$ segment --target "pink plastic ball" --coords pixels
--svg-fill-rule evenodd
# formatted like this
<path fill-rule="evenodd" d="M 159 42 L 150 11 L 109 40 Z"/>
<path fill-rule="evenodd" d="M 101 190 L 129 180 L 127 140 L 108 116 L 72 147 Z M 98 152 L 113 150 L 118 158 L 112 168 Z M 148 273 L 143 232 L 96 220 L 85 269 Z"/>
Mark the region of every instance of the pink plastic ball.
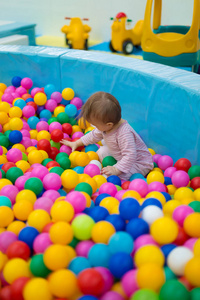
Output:
<path fill-rule="evenodd" d="M 10 200 L 13 205 L 15 202 L 16 197 L 19 191 L 17 187 L 13 185 L 7 185 L 3 187 L 2 188 L 0 192 L 0 195 L 7 196 Z"/>
<path fill-rule="evenodd" d="M 15 92 L 13 93 L 11 93 L 14 99 L 19 98 L 20 98 L 20 97 L 19 93 Z"/>
<path fill-rule="evenodd" d="M 193 251 L 194 247 L 195 242 L 196 244 L 197 238 L 191 238 L 189 239 L 182 245 L 188 248 L 192 251 Z"/>
<path fill-rule="evenodd" d="M 78 131 L 76 132 L 72 135 L 72 139 L 78 138 L 82 138 L 80 137 L 84 136 L 83 132 Z"/>
<path fill-rule="evenodd" d="M 18 177 L 16 181 L 15 180 L 15 185 L 18 189 L 20 191 L 24 189 L 25 183 L 26 182 L 28 178 L 27 175 L 29 173 L 25 173 L 27 174 L 19 177 Z"/>
<path fill-rule="evenodd" d="M 77 244 L 75 248 L 77 255 L 78 256 L 82 256 L 87 258 L 88 256 L 89 251 L 90 249 L 94 244 L 94 242 L 90 240 L 84 240 L 86 241 L 81 241 Z"/>
<path fill-rule="evenodd" d="M 2 128 L 3 130 L 1 123 L 0 125 L 0 132 L 2 132 Z"/>
<path fill-rule="evenodd" d="M 122 286 L 127 296 L 130 297 L 133 293 L 139 289 L 139 287 L 137 283 L 137 277 L 136 279 L 137 274 L 137 270 L 135 269 L 136 270 L 131 270 L 126 273 L 122 278 L 121 284 L 122 282 Z"/>
<path fill-rule="evenodd" d="M 32 165 L 33 169 L 31 173 L 31 177 L 36 177 L 42 180 L 43 180 L 43 179 L 49 172 L 47 168 L 41 165 L 37 166 L 33 167 Z"/>
<path fill-rule="evenodd" d="M 168 168 L 173 166 L 173 160 L 170 156 L 166 155 L 161 156 L 158 160 L 158 167 L 162 170 L 166 170 Z"/>
<path fill-rule="evenodd" d="M 152 245 L 158 245 L 151 235 L 149 234 L 144 234 L 142 235 L 137 238 L 136 239 L 134 242 L 134 252 L 136 251 L 143 246 L 151 244 Z"/>
<path fill-rule="evenodd" d="M 188 184 L 190 180 L 190 178 L 187 172 L 186 172 L 182 170 L 180 170 L 176 171 L 172 176 L 171 179 L 174 186 L 178 188 L 182 187 L 186 187 Z"/>
<path fill-rule="evenodd" d="M 53 130 L 58 129 L 62 131 L 62 125 L 58 122 L 52 122 L 49 126 L 49 132 L 51 133 Z"/>
<path fill-rule="evenodd" d="M 171 167 L 167 168 L 164 172 L 164 176 L 166 177 L 170 177 L 171 179 L 172 175 L 178 170 L 174 167 Z"/>
<path fill-rule="evenodd" d="M 16 88 L 13 86 L 8 86 L 5 90 L 4 94 L 5 93 L 12 93 L 16 91 Z"/>
<path fill-rule="evenodd" d="M 14 99 L 15 98 L 11 95 L 13 94 L 8 93 L 4 93 L 2 96 L 1 100 L 10 104 L 12 104 L 12 103 Z"/>
<path fill-rule="evenodd" d="M 23 128 L 21 129 L 30 130 L 30 128 L 27 122 L 25 121 L 27 120 L 21 119 L 23 123 Z"/>
<path fill-rule="evenodd" d="M 36 87 L 35 89 L 34 87 L 31 91 L 31 96 L 34 97 L 37 93 L 42 92 L 44 91 L 40 88 Z"/>
<path fill-rule="evenodd" d="M 21 82 L 21 86 L 26 89 L 30 89 L 33 85 L 33 82 L 30 78 L 26 77 L 22 79 Z"/>
<path fill-rule="evenodd" d="M 128 190 L 120 190 L 115 194 L 115 198 L 121 202 L 122 200 L 122 198 L 123 194 Z"/>
<path fill-rule="evenodd" d="M 27 137 L 23 137 L 21 143 L 26 149 L 31 146 L 32 146 L 32 144 L 31 139 Z"/>
<path fill-rule="evenodd" d="M 166 186 L 162 183 L 161 182 L 153 181 L 155 182 L 151 182 L 148 186 L 148 192 L 154 191 L 163 192 L 167 192 Z"/>
<path fill-rule="evenodd" d="M 108 269 L 104 267 L 95 267 L 95 268 L 102 276 L 104 280 L 104 287 L 102 291 L 102 295 L 103 294 L 110 290 L 114 282 L 114 279 L 112 274 L 109 269 Z"/>
<path fill-rule="evenodd" d="M 113 183 L 107 182 L 105 183 L 104 183 L 100 186 L 99 190 L 99 194 L 106 193 L 113 197 L 114 197 L 117 192 L 117 188 L 116 187 Z"/>
<path fill-rule="evenodd" d="M 83 101 L 79 98 L 78 97 L 74 97 L 70 102 L 70 104 L 72 104 L 76 106 L 78 110 L 81 109 L 82 105 L 83 105 Z"/>
<path fill-rule="evenodd" d="M 45 250 L 51 245 L 52 245 L 52 243 L 49 236 L 49 233 L 42 233 L 38 235 L 35 239 L 33 243 L 33 247 L 34 251 L 38 254 L 39 253 L 44 253 Z"/>
<path fill-rule="evenodd" d="M 38 122 L 36 126 L 36 130 L 39 132 L 43 130 L 44 130 L 48 131 L 49 127 L 48 123 L 44 121 L 39 121 L 41 122 Z"/>
<path fill-rule="evenodd" d="M 51 190 L 49 189 L 57 190 L 61 188 L 62 184 L 62 183 L 61 179 L 59 175 L 55 173 L 50 173 L 46 175 L 45 176 L 43 179 L 43 185 L 46 190 Z"/>
<path fill-rule="evenodd" d="M 5 253 L 9 245 L 14 242 L 17 241 L 18 238 L 16 234 L 10 231 L 5 231 L 0 234 L 0 252 L 1 250 L 4 254 Z"/>
<path fill-rule="evenodd" d="M 145 197 L 147 195 L 148 191 L 148 185 L 146 181 L 142 179 L 137 178 L 139 179 L 134 179 L 134 180 L 130 182 L 129 187 L 130 190 L 133 190 L 138 192 L 141 196 L 141 197 Z"/>
<path fill-rule="evenodd" d="M 175 221 L 182 227 L 184 222 L 185 218 L 192 213 L 194 213 L 194 210 L 189 206 L 185 205 L 181 205 L 179 206 L 173 211 L 173 215 L 172 216 Z"/>
<path fill-rule="evenodd" d="M 39 141 L 35 139 L 31 139 L 32 146 L 36 146 L 38 142 Z"/>
<path fill-rule="evenodd" d="M 7 153 L 7 158 L 9 162 L 11 162 L 15 163 L 20 160 L 22 160 L 22 153 L 19 149 L 15 148 L 11 148 Z"/>
<path fill-rule="evenodd" d="M 80 192 L 78 191 L 73 191 L 71 192 L 66 196 L 65 200 L 70 203 L 71 203 L 74 208 L 75 213 L 79 213 L 83 211 L 86 207 L 86 200 L 85 196 Z"/>
<path fill-rule="evenodd" d="M 4 154 L 3 153 L 3 149 L 1 145 L 0 147 L 0 155 Z"/>
<path fill-rule="evenodd" d="M 23 137 L 27 137 L 30 138 L 30 132 L 28 130 L 24 129 L 22 129 L 21 132 L 23 136 Z"/>
<path fill-rule="evenodd" d="M 25 106 L 22 110 L 22 112 L 24 117 L 29 118 L 35 115 L 35 111 L 34 107 L 33 107 L 29 105 Z"/>
<path fill-rule="evenodd" d="M 16 87 L 16 92 L 19 93 L 20 97 L 21 97 L 25 94 L 27 94 L 27 90 L 23 87 L 22 86 L 17 88 Z"/>
<path fill-rule="evenodd" d="M 63 145 L 60 147 L 60 152 L 64 152 L 68 154 L 69 156 L 71 154 L 72 150 L 69 146 Z"/>
<path fill-rule="evenodd" d="M 118 293 L 114 291 L 109 291 L 105 293 L 100 299 L 101 300 L 124 300 L 124 297 Z"/>
<path fill-rule="evenodd" d="M 84 174 L 87 174 L 91 177 L 93 177 L 97 175 L 100 175 L 100 170 L 98 166 L 94 164 L 88 164 L 84 169 Z"/>
<path fill-rule="evenodd" d="M 43 197 L 47 197 L 50 198 L 54 203 L 56 199 L 60 197 L 60 193 L 58 191 L 51 189 L 48 190 L 43 193 Z"/>
<path fill-rule="evenodd" d="M 51 99 L 55 100 L 58 104 L 59 103 L 62 101 L 62 94 L 59 92 L 53 92 L 51 95 Z"/>
<path fill-rule="evenodd" d="M 51 99 L 49 101 L 48 99 L 45 105 L 45 109 L 49 110 L 51 112 L 55 111 L 54 110 L 57 106 L 57 102 L 55 100 Z"/>
<path fill-rule="evenodd" d="M 35 210 L 38 209 L 42 209 L 46 211 L 50 214 L 50 211 L 53 204 L 53 201 L 49 198 L 45 197 L 42 197 L 38 198 L 34 204 L 34 208 Z"/>
<path fill-rule="evenodd" d="M 70 136 L 66 133 L 64 133 L 64 138 L 70 138 Z"/>
<path fill-rule="evenodd" d="M 158 163 L 158 159 L 163 155 L 158 154 L 154 154 L 156 155 L 153 155 L 153 161 L 157 164 Z"/>

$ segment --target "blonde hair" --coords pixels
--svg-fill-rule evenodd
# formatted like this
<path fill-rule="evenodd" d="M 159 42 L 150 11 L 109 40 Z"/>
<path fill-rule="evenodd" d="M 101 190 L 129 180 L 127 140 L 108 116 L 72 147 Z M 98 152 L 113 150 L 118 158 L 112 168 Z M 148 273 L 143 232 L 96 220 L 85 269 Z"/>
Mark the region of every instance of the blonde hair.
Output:
<path fill-rule="evenodd" d="M 91 117 L 97 120 L 106 124 L 106 123 L 113 122 L 111 123 L 116 124 L 120 121 L 121 117 L 121 108 L 119 103 L 117 99 L 112 95 L 108 93 L 104 92 L 97 92 L 90 96 L 86 102 L 83 106 L 80 115 L 80 117 L 82 117 L 84 122 L 88 121 L 89 123 L 91 118 Z"/>

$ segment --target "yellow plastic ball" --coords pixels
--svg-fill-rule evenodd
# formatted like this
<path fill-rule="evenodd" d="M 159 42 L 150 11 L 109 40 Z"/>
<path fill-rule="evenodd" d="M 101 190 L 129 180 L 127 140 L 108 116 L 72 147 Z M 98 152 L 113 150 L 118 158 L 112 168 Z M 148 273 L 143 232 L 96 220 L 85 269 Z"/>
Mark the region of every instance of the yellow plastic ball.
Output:
<path fill-rule="evenodd" d="M 74 188 L 75 188 L 75 187 L 78 183 L 79 177 L 77 173 L 73 170 L 70 170 L 69 169 L 65 170 L 61 175 L 61 179 L 63 187 L 70 190 Z"/>
<path fill-rule="evenodd" d="M 26 189 L 25 189 L 23 190 L 22 190 L 17 194 L 16 199 L 16 203 L 22 200 L 25 200 L 33 204 L 34 204 L 37 198 L 34 192 L 30 190 Z"/>
<path fill-rule="evenodd" d="M 175 191 L 176 193 L 177 188 L 172 184 L 168 185 L 167 186 L 168 192 L 170 195 L 174 195 Z"/>
<path fill-rule="evenodd" d="M 138 268 L 145 264 L 149 263 L 153 263 L 158 265 L 162 268 L 165 262 L 165 258 L 163 253 L 158 246 L 152 245 L 145 245 L 138 249 L 135 254 L 134 259 L 135 264 Z"/>
<path fill-rule="evenodd" d="M 138 270 L 136 276 L 138 285 L 140 289 L 148 289 L 152 290 L 156 292 L 159 292 L 160 288 L 161 288 L 165 281 L 165 274 L 163 268 L 156 264 L 150 263 L 142 265 Z"/>
<path fill-rule="evenodd" d="M 78 120 L 78 124 L 81 129 L 85 129 L 90 126 L 90 123 L 89 122 L 85 120 L 85 123 L 82 117 Z"/>
<path fill-rule="evenodd" d="M 51 241 L 55 244 L 59 244 L 64 245 L 68 244 L 72 241 L 73 237 L 73 231 L 71 226 L 66 222 L 60 221 L 61 222 L 56 222 L 56 223 L 52 225 L 49 232 Z"/>
<path fill-rule="evenodd" d="M 47 152 L 43 150 L 39 150 L 39 151 L 42 155 L 43 156 L 43 160 L 49 157 Z"/>
<path fill-rule="evenodd" d="M 184 274 L 186 278 L 192 286 L 196 287 L 200 287 L 200 257 L 194 257 L 188 261 L 185 266 Z"/>
<path fill-rule="evenodd" d="M 74 167 L 76 166 L 76 157 L 79 153 L 79 151 L 74 151 L 69 155 L 70 163 L 71 161 L 71 166 Z"/>
<path fill-rule="evenodd" d="M 4 164 L 4 163 L 8 162 L 8 161 L 5 155 L 0 155 L 0 164 Z"/>
<path fill-rule="evenodd" d="M 15 203 L 13 207 L 13 211 L 14 215 L 18 220 L 25 221 L 27 220 L 30 214 L 33 210 L 33 205 L 30 201 L 25 198 Z"/>
<path fill-rule="evenodd" d="M 51 135 L 48 131 L 44 130 L 40 130 L 42 131 L 39 131 L 37 135 L 37 139 L 38 141 L 42 139 L 46 139 L 46 140 L 50 141 L 51 137 Z"/>
<path fill-rule="evenodd" d="M 119 202 L 116 198 L 112 197 L 106 197 L 102 199 L 99 205 L 99 206 L 103 207 L 107 209 L 110 214 L 115 206 L 119 206 Z"/>
<path fill-rule="evenodd" d="M 37 149 L 33 146 L 31 146 L 27 148 L 26 151 L 28 153 L 32 152 L 30 151 L 35 151 Z"/>
<path fill-rule="evenodd" d="M 193 192 L 190 188 L 186 187 L 180 187 L 182 188 L 178 188 L 175 192 L 174 195 L 174 199 L 179 200 L 183 199 L 184 198 L 191 198 L 195 199 L 194 193 Z"/>
<path fill-rule="evenodd" d="M 66 269 L 62 269 L 51 273 L 48 279 L 51 292 L 54 296 L 62 298 L 70 298 L 73 296 L 74 296 L 78 289 L 77 280 L 76 275 L 71 271 Z"/>
<path fill-rule="evenodd" d="M 16 166 L 22 170 L 24 174 L 26 171 L 27 170 L 30 168 L 30 165 L 27 161 L 21 160 L 20 160 L 16 162 Z"/>
<path fill-rule="evenodd" d="M 5 254 L 0 251 L 0 270 L 1 272 L 8 260 L 7 256 L 5 255 L 7 254 Z"/>
<path fill-rule="evenodd" d="M 0 111 L 2 111 L 8 113 L 9 113 L 9 111 L 11 107 L 9 103 L 5 102 L 1 102 L 0 105 Z"/>
<path fill-rule="evenodd" d="M 195 243 L 194 246 L 193 251 L 195 256 L 199 256 L 200 258 L 200 238 L 198 238 Z"/>
<path fill-rule="evenodd" d="M 148 149 L 152 156 L 156 154 L 156 153 L 152 148 L 148 148 Z"/>
<path fill-rule="evenodd" d="M 156 167 L 152 169 L 152 172 L 155 171 L 159 172 L 163 174 L 163 171 L 158 167 Z"/>
<path fill-rule="evenodd" d="M 180 200 L 181 204 L 184 205 L 188 205 L 195 200 L 191 198 L 184 198 Z"/>
<path fill-rule="evenodd" d="M 123 194 L 122 199 L 129 198 L 129 197 L 134 198 L 137 200 L 141 199 L 141 196 L 137 191 L 129 190 L 127 191 Z"/>
<path fill-rule="evenodd" d="M 2 111 L 0 111 L 0 124 L 2 125 L 6 124 L 9 120 L 8 114 L 6 112 Z"/>
<path fill-rule="evenodd" d="M 64 201 L 59 201 L 54 203 L 51 209 L 51 216 L 54 222 L 55 221 L 59 221 L 70 222 L 74 216 L 74 209 L 72 205 L 68 202 Z"/>
<path fill-rule="evenodd" d="M 9 130 L 11 130 L 10 127 L 9 122 L 3 125 L 3 132 L 5 132 Z M 9 118 L 9 120 L 10 120 L 10 119 Z"/>
<path fill-rule="evenodd" d="M 102 184 L 107 182 L 106 178 L 102 175 L 96 175 L 92 178 L 96 181 L 97 185 L 97 189 L 98 187 L 99 189 Z"/>
<path fill-rule="evenodd" d="M 21 130 L 23 127 L 23 123 L 21 119 L 17 117 L 13 117 L 15 118 L 10 119 L 9 124 L 11 130 Z"/>
<path fill-rule="evenodd" d="M 21 144 L 16 144 L 11 147 L 14 148 L 18 149 L 22 152 L 25 152 L 26 151 L 25 147 Z"/>
<path fill-rule="evenodd" d="M 170 200 L 164 204 L 163 208 L 163 212 L 165 216 L 173 217 L 172 216 L 174 211 L 177 207 L 181 205 L 181 202 L 177 200 Z"/>
<path fill-rule="evenodd" d="M 5 206 L 1 206 L 0 209 L 0 227 L 6 227 L 10 224 L 11 224 L 14 219 L 14 215 L 12 209 L 9 207 Z"/>
<path fill-rule="evenodd" d="M 1 178 L 0 181 L 0 191 L 4 186 L 8 185 L 12 185 L 12 182 L 9 180 L 5 178 Z"/>
<path fill-rule="evenodd" d="M 83 152 L 79 152 L 76 156 L 76 158 L 75 162 L 77 166 L 80 166 L 85 167 L 88 163 L 89 165 L 90 159 L 87 153 Z"/>
<path fill-rule="evenodd" d="M 157 181 L 163 183 L 164 183 L 164 176 L 161 172 L 157 171 L 151 171 L 147 176 L 147 183 L 149 184 L 155 181 Z"/>
<path fill-rule="evenodd" d="M 28 225 L 33 227 L 37 229 L 40 232 L 42 232 L 43 229 L 45 225 L 46 225 L 51 222 L 49 214 L 44 210 L 42 209 L 36 209 L 29 214 L 28 219 Z"/>
<path fill-rule="evenodd" d="M 31 277 L 31 274 L 29 268 L 28 262 L 20 258 L 16 258 L 9 260 L 6 264 L 4 268 L 3 273 L 5 280 L 10 284 L 12 284 L 14 281 L 15 280 L 20 277 Z"/>
<path fill-rule="evenodd" d="M 192 213 L 185 218 L 183 226 L 185 231 L 189 236 L 199 238 L 200 236 L 200 214 L 199 212 L 196 212 Z"/>
<path fill-rule="evenodd" d="M 58 197 L 55 201 L 55 202 L 64 201 L 66 197 L 67 196 L 62 196 Z"/>
<path fill-rule="evenodd" d="M 91 198 L 88 193 L 84 192 L 81 192 L 81 194 L 83 194 L 85 196 L 86 200 L 86 206 L 88 209 L 91 205 L 91 200 L 92 202 Z"/>
<path fill-rule="evenodd" d="M 99 158 L 98 159 L 98 154 L 96 152 L 92 151 L 88 151 L 87 153 L 89 157 L 90 161 L 93 160 L 98 160 Z"/>
<path fill-rule="evenodd" d="M 102 243 L 107 244 L 110 238 L 115 232 L 115 227 L 110 223 L 106 221 L 100 221 L 96 223 L 95 223 L 92 229 L 92 240 L 96 243 Z"/>
<path fill-rule="evenodd" d="M 81 128 L 77 125 L 73 125 L 72 128 L 72 135 L 76 132 L 81 132 Z"/>
<path fill-rule="evenodd" d="M 47 101 L 47 96 L 43 93 L 39 93 L 41 92 L 37 93 L 34 97 L 34 101 L 37 105 L 41 106 L 45 104 Z"/>
<path fill-rule="evenodd" d="M 30 138 L 33 139 L 37 139 L 38 131 L 35 129 L 33 129 L 29 131 L 30 135 Z"/>
<path fill-rule="evenodd" d="M 57 106 L 54 110 L 54 114 L 56 118 L 58 115 L 59 114 L 65 112 L 65 107 L 61 106 Z"/>
<path fill-rule="evenodd" d="M 8 150 L 3 146 L 2 145 L 3 151 L 4 156 L 6 154 Z"/>
<path fill-rule="evenodd" d="M 193 195 L 195 200 L 200 201 L 200 188 L 199 188 L 195 190 L 194 189 Z"/>
<path fill-rule="evenodd" d="M 66 247 L 69 259 L 70 263 L 71 261 L 71 260 L 75 258 L 77 255 L 76 256 L 76 251 L 74 250 L 75 249 L 68 245 L 64 246 Z"/>
<path fill-rule="evenodd" d="M 41 153 L 40 154 L 39 150 L 35 150 L 31 151 L 28 155 L 28 161 L 31 165 L 35 163 L 42 163 L 43 159 L 43 157 Z"/>
<path fill-rule="evenodd" d="M 178 234 L 178 226 L 176 222 L 172 219 L 168 217 L 164 216 L 164 217 L 159 218 L 153 222 L 150 228 L 150 232 L 155 241 L 162 245 L 162 244 L 166 244 L 171 243 L 177 238 Z"/>
<path fill-rule="evenodd" d="M 127 295 L 126 295 L 122 286 L 121 282 L 117 282 L 113 284 L 111 288 L 111 291 L 113 291 L 119 294 L 124 298 L 122 299 L 127 299 Z"/>
<path fill-rule="evenodd" d="M 7 87 L 6 84 L 2 83 L 0 83 L 0 91 L 4 93 L 4 91 L 5 91 Z"/>
<path fill-rule="evenodd" d="M 85 133 L 86 133 L 93 130 L 95 127 L 91 126 L 89 127 L 87 127 L 85 131 Z"/>
<path fill-rule="evenodd" d="M 73 90 L 74 89 L 68 88 L 66 88 L 62 90 L 62 95 L 63 99 L 68 100 L 68 101 L 73 99 L 75 94 Z"/>
<path fill-rule="evenodd" d="M 146 199 L 150 198 L 154 198 L 158 199 L 161 203 L 163 206 L 166 202 L 166 200 L 164 196 L 161 192 L 155 191 L 153 191 L 151 192 L 146 195 Z"/>
<path fill-rule="evenodd" d="M 47 268 L 48 268 L 53 271 L 55 271 L 67 267 L 70 261 L 69 254 L 68 256 L 68 251 L 66 246 L 57 244 L 52 244 L 54 245 L 51 245 L 45 250 L 44 255 L 44 262 Z"/>
<path fill-rule="evenodd" d="M 18 236 L 20 231 L 26 226 L 24 222 L 20 221 L 15 221 L 11 223 L 7 228 L 7 230 L 12 232 L 16 234 Z"/>
<path fill-rule="evenodd" d="M 28 281 L 23 290 L 23 294 L 24 300 L 40 300 L 38 299 L 45 300 L 52 300 L 53 298 L 50 289 L 49 284 L 47 280 L 42 278 L 34 278 L 29 281 Z"/>
<path fill-rule="evenodd" d="M 22 111 L 19 107 L 15 106 L 13 106 L 13 107 L 9 109 L 9 114 L 10 118 L 12 118 L 16 117 L 21 118 L 22 116 Z"/>

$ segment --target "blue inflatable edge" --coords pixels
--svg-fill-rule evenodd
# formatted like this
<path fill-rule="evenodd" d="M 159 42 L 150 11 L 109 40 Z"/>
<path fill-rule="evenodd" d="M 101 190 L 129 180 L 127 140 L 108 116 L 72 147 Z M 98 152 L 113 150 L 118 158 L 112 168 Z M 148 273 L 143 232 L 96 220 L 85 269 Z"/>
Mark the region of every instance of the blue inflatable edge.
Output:
<path fill-rule="evenodd" d="M 200 153 L 198 150 L 200 146 L 199 130 L 200 114 L 200 79 L 199 75 L 186 71 L 163 65 L 140 60 L 132 58 L 98 52 L 73 50 L 49 47 L 4 46 L 0 46 L 0 60 L 1 64 L 0 75 L 0 81 L 9 85 L 13 76 L 30 77 L 34 80 L 34 86 L 42 87 L 49 83 L 53 83 L 57 90 L 61 91 L 64 87 L 70 87 L 74 89 L 76 96 L 81 97 L 85 102 L 92 93 L 99 91 L 105 91 L 114 95 L 119 101 L 122 107 L 122 115 L 141 136 L 149 148 L 153 148 L 157 153 L 170 155 L 175 161 L 182 157 L 186 157 L 194 164 L 200 164 Z"/>

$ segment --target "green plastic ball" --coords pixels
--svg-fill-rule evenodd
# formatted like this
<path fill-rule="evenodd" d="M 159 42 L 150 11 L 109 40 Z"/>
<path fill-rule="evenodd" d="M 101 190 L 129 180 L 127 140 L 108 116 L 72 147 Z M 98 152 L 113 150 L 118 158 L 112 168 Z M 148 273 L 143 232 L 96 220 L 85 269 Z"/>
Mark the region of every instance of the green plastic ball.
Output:
<path fill-rule="evenodd" d="M 28 179 L 25 183 L 24 189 L 27 189 L 32 191 L 37 195 L 38 195 L 42 192 L 43 188 L 43 186 L 42 182 L 39 178 L 35 177 L 32 177 Z"/>
<path fill-rule="evenodd" d="M 77 120 L 74 118 L 69 118 L 69 122 L 67 123 L 70 123 L 73 127 L 73 125 L 77 125 Z"/>
<path fill-rule="evenodd" d="M 49 125 L 54 122 L 57 122 L 57 118 L 55 117 L 53 117 L 48 120 L 48 125 Z"/>
<path fill-rule="evenodd" d="M 23 172 L 20 168 L 16 167 L 11 167 L 6 173 L 6 178 L 8 179 L 14 184 L 18 177 L 23 176 Z"/>
<path fill-rule="evenodd" d="M 69 243 L 69 246 L 73 247 L 74 249 L 80 241 L 80 240 L 74 237 L 73 236 L 73 240 Z"/>
<path fill-rule="evenodd" d="M 189 203 L 189 206 L 196 212 L 200 212 L 200 201 L 191 201 L 193 202 Z"/>
<path fill-rule="evenodd" d="M 22 160 L 27 161 L 28 161 L 28 159 L 27 155 L 23 152 L 22 153 Z"/>
<path fill-rule="evenodd" d="M 158 293 L 157 295 L 154 291 L 147 289 L 141 289 L 137 291 L 136 291 L 132 297 L 131 296 L 130 300 L 159 300 L 159 298 Z"/>
<path fill-rule="evenodd" d="M 30 262 L 30 270 L 32 274 L 36 277 L 47 277 L 51 272 L 45 265 L 43 259 L 43 254 L 38 254 L 33 256 Z"/>
<path fill-rule="evenodd" d="M 1 195 L 0 198 L 0 206 L 6 206 L 11 208 L 12 206 L 12 204 L 9 198 L 5 196 Z"/>
<path fill-rule="evenodd" d="M 93 192 L 92 188 L 89 184 L 85 182 L 80 182 L 82 183 L 77 184 L 75 188 L 75 191 L 85 192 L 90 195 L 91 198 Z"/>
<path fill-rule="evenodd" d="M 56 162 L 58 158 L 63 157 L 67 158 L 70 156 L 68 154 L 64 152 L 61 152 L 57 154 L 56 157 Z"/>
<path fill-rule="evenodd" d="M 57 120 L 60 124 L 69 123 L 69 116 L 64 112 L 62 112 L 57 115 Z"/>
<path fill-rule="evenodd" d="M 177 280 L 167 280 L 161 288 L 159 296 L 159 300 L 190 300 L 190 294 L 189 292 L 183 284 Z"/>
<path fill-rule="evenodd" d="M 45 166 L 51 161 L 53 161 L 53 159 L 47 158 L 42 161 L 42 165 Z"/>
<path fill-rule="evenodd" d="M 110 156 L 106 156 L 103 160 L 102 163 L 103 167 L 112 166 L 117 163 L 117 162 L 114 157 Z"/>
<path fill-rule="evenodd" d="M 0 169 L 1 175 L 2 173 L 2 178 L 6 178 L 6 174 L 4 170 Z"/>
<path fill-rule="evenodd" d="M 54 147 L 58 149 L 59 150 L 61 145 L 60 144 L 60 143 L 55 142 L 52 140 L 50 141 L 51 147 Z"/>
<path fill-rule="evenodd" d="M 166 280 L 167 282 L 167 280 L 176 279 L 176 276 L 168 266 L 165 266 L 164 269 L 165 276 Z"/>
<path fill-rule="evenodd" d="M 59 163 L 59 164 L 61 167 L 62 168 L 65 170 L 70 168 L 71 164 L 71 162 L 69 158 L 67 157 L 63 157 L 65 156 L 61 157 L 55 160 Z"/>
<path fill-rule="evenodd" d="M 191 180 L 192 179 L 195 177 L 200 177 L 200 166 L 196 165 L 193 165 L 195 166 L 190 167 L 188 171 L 188 174 Z"/>
<path fill-rule="evenodd" d="M 51 168 L 49 172 L 51 173 L 55 173 L 59 175 L 60 177 L 61 175 L 64 171 L 64 169 L 60 167 L 54 167 L 52 168 Z"/>
<path fill-rule="evenodd" d="M 0 135 L 0 146 L 5 146 L 3 147 L 8 148 L 9 144 L 9 140 L 7 136 L 3 135 Z"/>
<path fill-rule="evenodd" d="M 200 298 L 200 287 L 199 287 L 192 289 L 190 292 L 191 299 L 189 300 L 199 300 Z"/>
<path fill-rule="evenodd" d="M 76 217 L 75 218 L 72 222 L 71 225 L 74 232 L 74 235 L 77 239 L 82 240 L 87 240 L 91 238 L 91 235 L 92 229 L 95 224 L 94 220 L 89 216 L 87 215 L 80 215 Z"/>

